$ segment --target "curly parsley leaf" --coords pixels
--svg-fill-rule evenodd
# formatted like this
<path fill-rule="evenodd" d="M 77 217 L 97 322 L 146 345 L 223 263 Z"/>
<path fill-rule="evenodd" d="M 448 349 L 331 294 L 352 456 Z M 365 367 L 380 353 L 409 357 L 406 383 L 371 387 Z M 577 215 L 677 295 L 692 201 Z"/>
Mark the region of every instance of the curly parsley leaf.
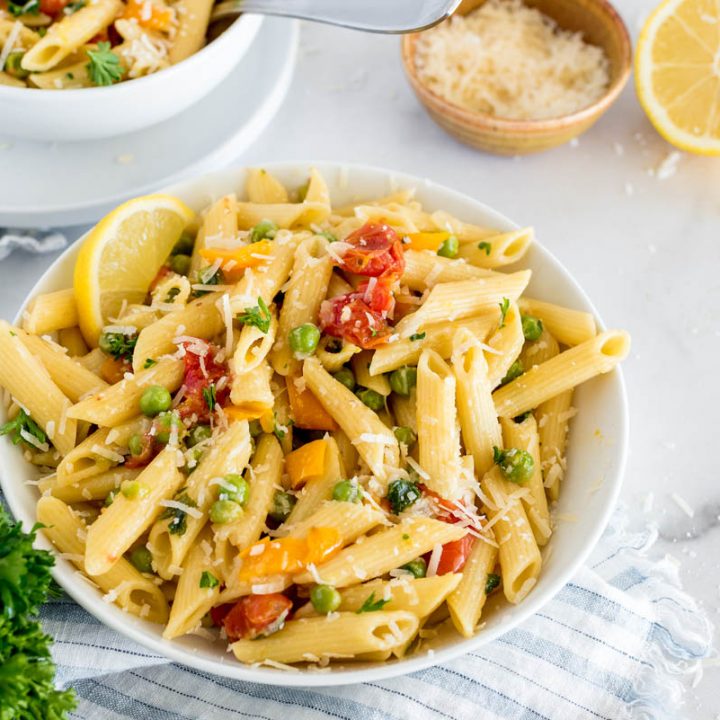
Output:
<path fill-rule="evenodd" d="M 91 82 L 97 86 L 108 86 L 117 82 L 122 78 L 123 70 L 119 56 L 111 50 L 110 42 L 99 42 L 96 50 L 87 50 L 89 61 L 86 66 Z"/>
<path fill-rule="evenodd" d="M 49 649 L 51 638 L 43 633 L 40 624 L 33 618 L 47 598 L 51 585 L 50 569 L 55 562 L 50 552 L 33 548 L 37 525 L 28 533 L 23 532 L 20 523 L 14 523 L 0 506 L 0 696 L 2 700 L 0 716 L 9 720 L 25 718 L 46 718 L 50 720 L 64 720 L 76 704 L 72 691 L 55 690 L 54 678 L 55 672 Z"/>
<path fill-rule="evenodd" d="M 138 338 L 137 334 L 128 335 L 123 333 L 104 332 L 100 336 L 98 343 L 100 349 L 117 360 L 125 358 L 131 360 Z"/>
<path fill-rule="evenodd" d="M 390 600 L 380 599 L 376 601 L 374 591 L 366 599 L 363 604 L 355 613 L 359 614 L 367 612 L 373 612 L 382 610 L 385 605 L 390 602 Z"/>
<path fill-rule="evenodd" d="M 36 438 L 41 444 L 47 442 L 47 437 L 45 433 L 35 421 L 21 408 L 18 415 L 13 419 L 0 426 L 0 435 L 9 435 L 15 446 L 21 442 L 27 442 L 22 435 L 23 431 L 28 434 Z"/>
<path fill-rule="evenodd" d="M 246 308 L 244 313 L 238 317 L 239 322 L 257 327 L 261 332 L 266 333 L 269 331 L 272 316 L 267 306 L 262 297 L 258 297 L 258 305 L 250 308 Z"/>

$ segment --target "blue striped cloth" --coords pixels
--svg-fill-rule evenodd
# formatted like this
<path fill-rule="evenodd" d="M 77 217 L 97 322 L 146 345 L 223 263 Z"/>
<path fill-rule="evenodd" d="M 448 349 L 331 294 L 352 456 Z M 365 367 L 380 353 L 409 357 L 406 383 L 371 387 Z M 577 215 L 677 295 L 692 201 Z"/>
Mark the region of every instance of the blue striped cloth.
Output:
<path fill-rule="evenodd" d="M 167 661 L 111 631 L 67 598 L 50 603 L 43 611 L 44 628 L 55 637 L 54 655 L 62 684 L 75 686 L 80 702 L 74 718 L 85 720 L 308 720 L 313 719 L 372 720 L 501 719 L 523 720 L 676 719 L 683 686 L 678 673 L 691 671 L 710 651 L 712 627 L 689 596 L 680 589 L 675 566 L 668 560 L 654 560 L 646 553 L 654 538 L 652 531 L 631 535 L 615 526 L 607 531 L 587 566 L 539 613 L 498 640 L 452 662 L 403 677 L 360 685 L 313 689 L 273 687 L 218 678 Z"/>

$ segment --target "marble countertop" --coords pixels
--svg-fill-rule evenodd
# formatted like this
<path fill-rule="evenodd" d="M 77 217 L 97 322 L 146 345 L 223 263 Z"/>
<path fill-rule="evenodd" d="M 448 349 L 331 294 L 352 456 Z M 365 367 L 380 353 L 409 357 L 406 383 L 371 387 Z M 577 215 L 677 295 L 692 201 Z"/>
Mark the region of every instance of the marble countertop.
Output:
<path fill-rule="evenodd" d="M 498 158 L 478 153 L 449 138 L 427 116 L 406 84 L 401 65 L 397 38 L 372 36 L 305 24 L 294 82 L 282 109 L 255 146 L 241 158 L 227 159 L 252 165 L 277 160 L 318 160 L 356 162 L 388 167 L 426 177 L 473 195 L 524 225 L 533 225 L 541 242 L 560 258 L 594 301 L 608 326 L 628 328 L 633 337 L 633 353 L 624 366 L 631 409 L 631 450 L 622 498 L 633 524 L 655 523 L 659 530 L 658 550 L 678 558 L 683 583 L 716 623 L 720 618 L 720 491 L 715 455 L 719 425 L 713 411 L 720 402 L 720 376 L 716 366 L 720 352 L 720 160 L 679 154 L 655 133 L 629 87 L 602 120 L 577 142 L 540 155 L 517 158 Z M 11 317 L 36 279 L 55 256 L 31 256 L 16 252 L 0 264 L 0 317 Z M 718 720 L 720 709 L 717 692 L 720 668 L 709 664 L 701 681 L 686 694 L 685 716 L 700 720 Z M 617 4 L 634 36 L 656 0 L 618 0 Z M 74 240 L 84 228 L 69 228 L 65 233 Z"/>

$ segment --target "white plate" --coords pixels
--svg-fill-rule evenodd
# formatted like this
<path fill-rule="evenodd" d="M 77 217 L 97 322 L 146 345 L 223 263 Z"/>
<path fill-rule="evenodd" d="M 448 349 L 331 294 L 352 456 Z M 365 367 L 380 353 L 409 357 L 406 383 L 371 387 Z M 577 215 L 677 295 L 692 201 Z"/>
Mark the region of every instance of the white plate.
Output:
<path fill-rule="evenodd" d="M 150 192 L 161 186 L 226 165 L 235 160 L 261 133 L 277 112 L 290 85 L 296 57 L 299 32 L 299 22 L 267 17 L 264 21 L 250 49 L 231 74 L 201 101 L 174 118 L 142 131 L 108 139 L 74 143 L 40 143 L 0 138 L 0 226 L 13 227 L 61 226 L 92 222 L 129 197 Z M 88 122 L 103 122 L 100 114 Z"/>
<path fill-rule="evenodd" d="M 437 643 L 433 654 L 426 653 L 390 662 L 346 666 L 326 674 L 246 667 L 234 661 L 223 642 L 212 643 L 195 635 L 172 641 L 162 640 L 160 627 L 131 616 L 102 601 L 101 595 L 79 578 L 70 562 L 59 558 L 53 575 L 74 599 L 104 623 L 154 651 L 173 660 L 209 673 L 245 680 L 280 685 L 320 686 L 362 682 L 404 674 L 452 659 L 500 636 L 540 609 L 569 581 L 585 560 L 605 528 L 619 493 L 626 456 L 628 413 L 622 373 L 618 370 L 588 382 L 577 390 L 573 403 L 579 411 L 572 424 L 567 471 L 557 512 L 575 515 L 575 522 L 560 522 L 544 554 L 545 564 L 537 585 L 522 603 L 514 607 L 495 595 L 483 616 L 484 628 L 473 638 L 464 640 L 456 636 Z M 334 205 L 385 195 L 402 187 L 417 187 L 417 198 L 430 210 L 443 209 L 467 221 L 508 230 L 518 227 L 510 220 L 468 196 L 414 177 L 363 166 L 344 167 L 321 163 L 316 165 L 327 179 Z M 531 296 L 593 313 L 601 324 L 594 307 L 567 271 L 544 247 L 535 244 L 521 264 L 535 271 L 528 291 Z M 13 513 L 28 524 L 33 524 L 37 491 L 22 481 L 34 478 L 35 470 L 24 461 L 19 449 L 6 438 L 0 439 L 0 481 Z M 168 188 L 196 210 L 223 193 L 243 190 L 245 170 L 232 169 Z M 30 296 L 72 285 L 72 269 L 81 243 L 76 243 L 61 256 L 37 283 Z M 265 166 L 291 188 L 307 179 L 308 165 L 289 164 Z M 44 538 L 39 543 L 49 548 Z"/>

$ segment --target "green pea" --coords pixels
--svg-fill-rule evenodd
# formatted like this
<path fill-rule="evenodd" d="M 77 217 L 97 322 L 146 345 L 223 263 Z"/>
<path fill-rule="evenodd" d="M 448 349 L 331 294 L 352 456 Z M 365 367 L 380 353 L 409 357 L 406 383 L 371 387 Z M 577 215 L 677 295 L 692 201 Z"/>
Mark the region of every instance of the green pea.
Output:
<path fill-rule="evenodd" d="M 128 442 L 128 448 L 132 456 L 137 456 L 141 455 L 144 449 L 144 444 L 142 435 L 137 434 L 133 434 L 130 438 Z"/>
<path fill-rule="evenodd" d="M 400 567 L 400 568 L 408 571 L 413 574 L 415 578 L 424 578 L 426 575 L 427 566 L 425 561 L 421 556 Z"/>
<path fill-rule="evenodd" d="M 301 359 L 314 353 L 318 345 L 320 338 L 320 331 L 313 323 L 306 323 L 292 329 L 289 334 L 289 344 L 296 358 Z"/>
<path fill-rule="evenodd" d="M 250 232 L 249 239 L 251 243 L 255 243 L 267 238 L 268 239 L 274 238 L 278 230 L 278 226 L 272 221 L 265 219 L 260 222 L 253 227 Z"/>
<path fill-rule="evenodd" d="M 339 382 L 349 389 L 349 390 L 353 391 L 356 385 L 355 377 L 352 371 L 348 368 L 343 367 L 335 373 L 334 373 L 333 377 Z"/>
<path fill-rule="evenodd" d="M 25 52 L 17 50 L 17 51 L 10 52 L 6 59 L 4 71 L 13 77 L 20 79 L 23 79 L 29 76 L 30 73 L 22 67 L 22 62 Z"/>
<path fill-rule="evenodd" d="M 276 491 L 273 500 L 269 515 L 272 519 L 280 523 L 284 522 L 290 514 L 296 502 L 296 498 L 289 493 L 282 491 Z"/>
<path fill-rule="evenodd" d="M 459 242 L 457 236 L 451 235 L 441 244 L 437 251 L 437 255 L 448 258 L 456 258 L 459 252 Z"/>
<path fill-rule="evenodd" d="M 524 368 L 522 362 L 518 359 L 512 363 L 505 376 L 501 381 L 501 385 L 504 385 L 521 376 L 524 372 Z"/>
<path fill-rule="evenodd" d="M 405 444 L 409 449 L 416 441 L 416 436 L 413 430 L 409 427 L 404 426 L 394 427 L 393 432 L 398 442 Z"/>
<path fill-rule="evenodd" d="M 333 587 L 329 585 L 317 585 L 311 591 L 310 596 L 311 602 L 314 608 L 318 613 L 327 614 L 338 609 L 342 599 L 340 593 Z"/>
<path fill-rule="evenodd" d="M 417 368 L 406 366 L 393 371 L 390 376 L 390 385 L 393 391 L 402 396 L 409 396 L 411 389 L 416 386 L 417 380 Z"/>
<path fill-rule="evenodd" d="M 147 494 L 147 490 L 138 480 L 133 480 L 129 481 L 124 481 L 121 485 L 121 492 L 123 496 L 131 500 L 143 496 Z"/>
<path fill-rule="evenodd" d="M 342 502 L 359 502 L 361 495 L 358 487 L 356 483 L 350 480 L 341 480 L 334 486 L 332 496 L 334 500 Z"/>
<path fill-rule="evenodd" d="M 172 256 L 182 254 L 187 255 L 191 255 L 195 243 L 195 239 L 187 233 L 182 233 L 182 234 L 171 251 Z"/>
<path fill-rule="evenodd" d="M 182 254 L 172 255 L 170 262 L 170 267 L 172 271 L 181 275 L 187 276 L 191 267 L 191 257 L 188 255 Z"/>
<path fill-rule="evenodd" d="M 534 459 L 530 453 L 524 450 L 517 448 L 511 448 L 501 451 L 497 448 L 494 448 L 494 460 L 507 480 L 518 484 L 522 484 L 528 481 L 532 477 L 535 467 Z"/>
<path fill-rule="evenodd" d="M 237 503 L 228 499 L 219 499 L 212 504 L 210 511 L 210 521 L 217 524 L 224 524 L 235 521 L 241 517 L 243 513 L 243 508 Z"/>
<path fill-rule="evenodd" d="M 188 447 L 193 447 L 198 444 L 207 440 L 212 436 L 212 431 L 209 425 L 199 424 L 194 427 L 189 434 L 186 443 Z"/>
<path fill-rule="evenodd" d="M 377 392 L 367 388 L 365 388 L 360 390 L 356 393 L 357 397 L 368 407 L 376 412 L 382 410 L 385 406 L 385 401 L 383 396 Z"/>
<path fill-rule="evenodd" d="M 259 420 L 255 419 L 250 421 L 249 426 L 249 431 L 252 438 L 258 437 L 263 431 L 261 424 Z"/>
<path fill-rule="evenodd" d="M 218 496 L 221 499 L 229 499 L 243 506 L 246 504 L 249 498 L 250 490 L 249 484 L 241 475 L 235 474 L 226 474 L 223 479 L 228 485 L 232 485 L 235 489 L 231 490 L 226 487 L 222 487 Z"/>
<path fill-rule="evenodd" d="M 154 385 L 145 389 L 140 399 L 140 409 L 143 414 L 149 417 L 153 417 L 164 411 L 168 410 L 172 403 L 172 398 L 169 392 L 165 387 L 158 385 Z"/>
<path fill-rule="evenodd" d="M 167 444 L 170 440 L 174 427 L 180 440 L 185 434 L 185 428 L 176 412 L 163 412 L 158 415 L 154 423 L 156 431 L 155 437 L 158 442 L 162 444 Z"/>
<path fill-rule="evenodd" d="M 541 320 L 529 315 L 521 315 L 521 321 L 523 333 L 526 340 L 532 341 L 536 341 L 541 337 L 543 330 L 543 324 Z"/>
<path fill-rule="evenodd" d="M 152 564 L 152 555 L 146 546 L 140 546 L 133 550 L 130 555 L 130 561 L 135 567 L 139 571 L 143 573 L 150 573 L 153 571 Z"/>

